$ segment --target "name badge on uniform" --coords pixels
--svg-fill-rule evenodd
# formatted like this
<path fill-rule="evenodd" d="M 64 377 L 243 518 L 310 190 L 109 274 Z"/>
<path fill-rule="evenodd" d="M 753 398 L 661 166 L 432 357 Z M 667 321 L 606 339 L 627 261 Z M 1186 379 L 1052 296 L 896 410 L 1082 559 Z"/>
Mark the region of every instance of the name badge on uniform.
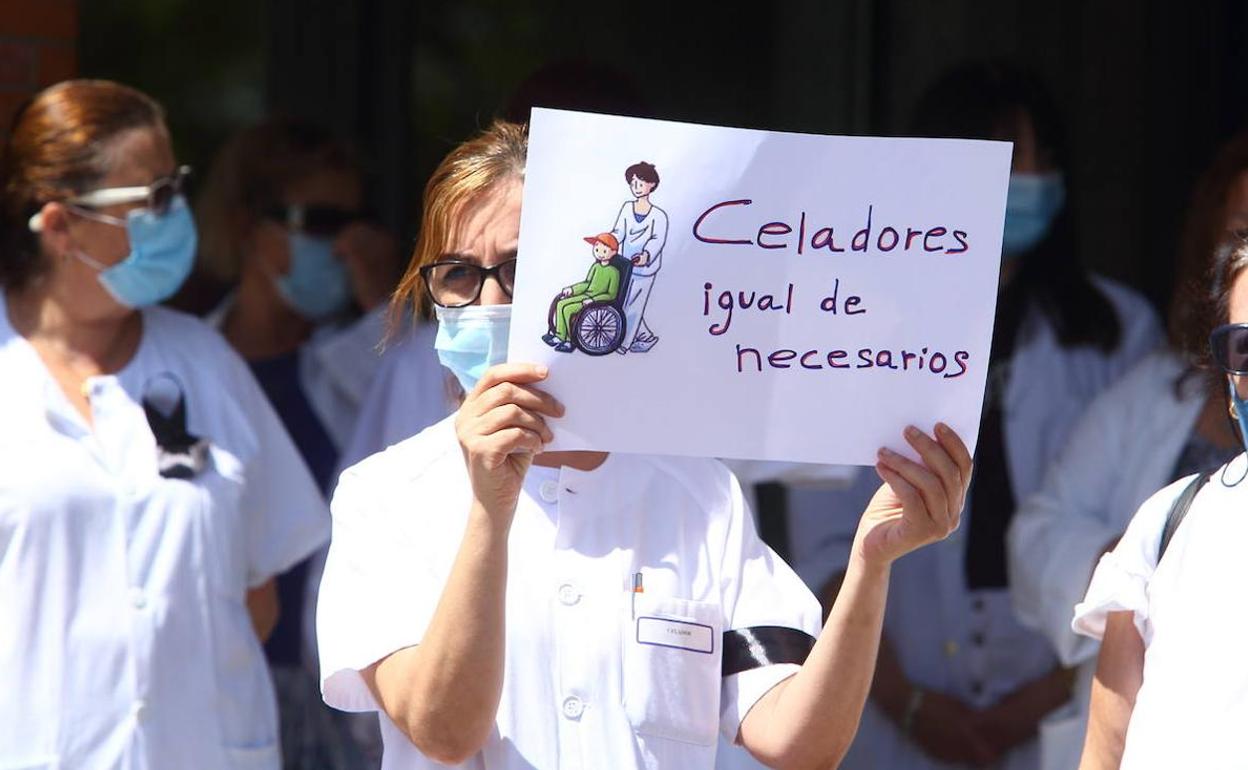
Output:
<path fill-rule="evenodd" d="M 648 616 L 637 618 L 636 637 L 637 643 L 679 649 L 708 654 L 714 652 L 714 634 L 712 626 L 686 621 Z"/>

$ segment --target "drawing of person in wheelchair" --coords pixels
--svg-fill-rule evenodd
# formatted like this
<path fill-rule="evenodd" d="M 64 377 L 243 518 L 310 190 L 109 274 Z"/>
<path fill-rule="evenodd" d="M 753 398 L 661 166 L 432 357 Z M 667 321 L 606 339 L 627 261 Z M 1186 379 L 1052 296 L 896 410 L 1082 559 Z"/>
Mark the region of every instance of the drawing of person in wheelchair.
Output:
<path fill-rule="evenodd" d="M 592 245 L 594 258 L 585 280 L 564 288 L 552 301 L 548 317 L 548 333 L 541 338 L 557 351 L 569 353 L 576 349 L 592 356 L 600 356 L 616 350 L 624 342 L 626 327 L 623 303 L 634 264 L 619 254 L 619 240 L 609 232 L 583 239 Z"/>

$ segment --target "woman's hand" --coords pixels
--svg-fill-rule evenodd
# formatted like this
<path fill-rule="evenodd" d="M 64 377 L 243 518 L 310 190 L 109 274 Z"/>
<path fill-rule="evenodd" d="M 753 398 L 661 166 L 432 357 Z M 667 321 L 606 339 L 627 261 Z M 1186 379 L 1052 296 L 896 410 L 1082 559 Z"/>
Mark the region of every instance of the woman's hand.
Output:
<path fill-rule="evenodd" d="M 507 363 L 491 367 L 466 397 L 456 415 L 456 431 L 465 459 L 476 503 L 497 523 L 509 526 L 524 478 L 534 456 L 553 438 L 544 417 L 561 417 L 565 409 L 552 396 L 532 386 L 546 378 L 549 372 L 545 366 L 515 363 Z"/>
<path fill-rule="evenodd" d="M 853 552 L 871 565 L 886 566 L 901 556 L 922 546 L 946 538 L 958 525 L 972 471 L 972 459 L 964 443 L 951 428 L 941 423 L 936 426 L 934 439 L 911 425 L 904 433 L 907 441 L 918 453 L 923 463 L 916 463 L 889 449 L 880 449 L 876 469 L 884 483 L 872 498 L 860 521 Z"/>

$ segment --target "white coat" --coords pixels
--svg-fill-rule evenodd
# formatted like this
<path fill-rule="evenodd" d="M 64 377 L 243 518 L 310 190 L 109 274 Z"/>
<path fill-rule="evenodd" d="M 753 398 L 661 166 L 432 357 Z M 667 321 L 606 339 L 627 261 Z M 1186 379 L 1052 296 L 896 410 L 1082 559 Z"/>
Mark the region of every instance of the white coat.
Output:
<path fill-rule="evenodd" d="M 1063 666 L 1080 666 L 1075 696 L 1067 706 L 1049 715 L 1040 728 L 1042 769 L 1072 768 L 1078 765 L 1086 725 L 1088 701 L 1099 642 L 1071 631 L 1072 608 L 1084 597 L 1092 572 L 1105 547 L 1123 533 L 1138 507 L 1158 489 L 1170 483 L 1179 457 L 1193 430 L 1205 400 L 1204 378 L 1197 374 L 1182 380 L 1182 390 L 1175 390 L 1186 368 L 1181 358 L 1164 348 L 1145 359 L 1122 379 L 1095 399 L 1071 434 L 1070 439 L 1051 465 L 1042 487 L 1021 504 L 1011 524 L 1008 543 L 1011 595 L 1019 622 L 1046 635 Z"/>
<path fill-rule="evenodd" d="M 911 553 L 894 564 L 884 627 L 908 678 L 919 687 L 949 694 L 976 708 L 986 708 L 1025 683 L 1049 672 L 1058 662 L 1046 639 L 1015 621 L 1007 590 L 967 590 L 964 574 L 966 525 L 946 540 Z M 1137 293 L 1110 281 L 1094 277 L 1094 282 L 1112 303 L 1121 324 L 1120 346 L 1109 355 L 1089 346 L 1063 348 L 1054 330 L 1040 310 L 1029 311 L 1020 328 L 1005 396 L 1003 431 L 1013 491 L 1020 502 L 1038 488 L 1049 462 L 1064 444 L 1077 420 L 1094 397 L 1155 348 L 1161 333 L 1153 308 Z M 804 490 L 789 496 L 789 531 L 792 542 L 803 547 L 795 552 L 794 568 L 817 592 L 828 579 L 844 570 L 860 513 L 878 485 L 871 469 L 860 469 L 861 479 L 845 491 Z M 841 767 L 928 770 L 951 767 L 929 758 L 869 701 L 856 740 Z M 1037 747 L 1034 741 L 1016 748 L 998 766 L 1012 770 L 1038 768 Z M 742 766 L 738 757 L 721 761 L 720 767 Z"/>

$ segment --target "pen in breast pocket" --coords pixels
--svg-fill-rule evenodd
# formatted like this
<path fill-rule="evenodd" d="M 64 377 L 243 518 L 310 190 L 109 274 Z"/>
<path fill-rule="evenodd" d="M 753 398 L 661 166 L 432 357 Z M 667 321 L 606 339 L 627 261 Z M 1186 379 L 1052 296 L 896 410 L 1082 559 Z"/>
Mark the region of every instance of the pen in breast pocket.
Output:
<path fill-rule="evenodd" d="M 631 613 L 634 621 L 636 618 L 635 606 L 636 602 L 636 595 L 640 593 L 644 593 L 644 588 L 642 574 L 641 572 L 635 572 L 632 578 L 632 587 L 631 602 L 632 606 Z"/>

